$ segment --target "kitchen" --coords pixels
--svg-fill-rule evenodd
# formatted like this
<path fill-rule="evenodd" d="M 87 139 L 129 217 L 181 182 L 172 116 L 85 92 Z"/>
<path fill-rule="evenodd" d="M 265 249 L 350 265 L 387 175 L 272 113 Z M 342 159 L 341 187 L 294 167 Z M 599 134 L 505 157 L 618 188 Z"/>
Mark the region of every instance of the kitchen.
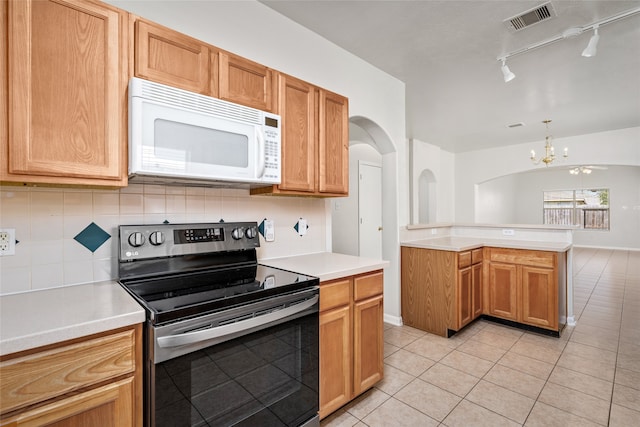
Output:
<path fill-rule="evenodd" d="M 258 258 L 272 258 L 325 251 L 331 248 L 331 231 L 330 202 L 320 199 L 251 197 L 246 190 L 139 185 L 133 184 L 118 191 L 36 187 L 32 188 L 2 187 L 2 228 L 30 229 L 30 236 L 17 235 L 20 249 L 15 257 L 2 258 L 2 294 L 46 287 L 111 279 L 117 263 L 115 227 L 119 224 L 145 222 L 190 222 L 226 220 L 239 221 L 260 221 L 264 218 L 274 219 L 276 241 L 260 246 Z M 211 28 L 208 16 L 196 20 L 198 3 L 183 5 L 185 11 L 195 7 L 193 15 L 187 19 L 174 11 L 168 3 L 150 5 L 143 2 L 112 2 L 117 6 L 244 56 L 329 88 L 348 97 L 350 101 L 350 116 L 367 117 L 385 131 L 392 147 L 383 154 L 383 182 L 392 188 L 382 194 L 385 208 L 383 237 L 384 247 L 383 258 L 392 262 L 385 272 L 385 320 L 397 323 L 400 318 L 398 228 L 408 223 L 409 207 L 408 176 L 403 172 L 408 149 L 405 143 L 404 84 L 309 32 L 303 31 L 289 21 L 260 4 L 246 3 L 237 4 L 216 2 L 216 26 Z M 611 132 L 622 149 L 608 151 L 611 163 L 637 159 L 637 128 Z M 76 243 L 74 237 L 92 222 L 107 230 L 110 238 L 92 253 Z M 268 37 L 275 47 L 267 50 L 255 44 L 255 37 L 249 29 L 266 17 L 273 22 L 270 34 L 260 34 L 261 41 Z M 428 162 L 439 165 L 446 179 L 453 169 L 454 159 L 447 151 L 435 149 L 436 153 Z M 588 137 L 575 137 L 569 143 L 595 151 L 598 144 Z M 461 199 L 474 196 L 466 194 L 467 186 L 456 187 L 455 206 L 465 206 Z M 306 219 L 309 226 L 306 236 L 299 236 L 294 227 L 301 217 Z M 290 52 L 299 52 L 302 40 L 308 54 L 304 62 L 292 57 Z M 453 176 L 449 186 L 441 189 L 442 198 L 453 189 Z M 451 209 L 440 220 L 454 220 Z M 466 170 L 466 162 L 459 166 L 457 157 L 455 170 Z M 455 201 L 450 200 L 444 205 L 453 206 Z M 477 182 L 476 178 L 468 177 L 469 182 Z"/>

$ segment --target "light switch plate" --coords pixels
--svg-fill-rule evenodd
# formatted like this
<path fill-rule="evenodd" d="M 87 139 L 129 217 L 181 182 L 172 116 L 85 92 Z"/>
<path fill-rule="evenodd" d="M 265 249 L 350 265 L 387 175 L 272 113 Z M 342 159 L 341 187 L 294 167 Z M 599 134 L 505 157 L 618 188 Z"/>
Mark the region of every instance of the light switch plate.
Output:
<path fill-rule="evenodd" d="M 274 221 L 272 220 L 266 220 L 265 218 L 264 223 L 264 237 L 266 242 L 273 242 L 275 239 Z"/>
<path fill-rule="evenodd" d="M 298 233 L 301 237 L 302 236 L 306 235 L 307 231 L 307 220 L 302 218 L 300 218 L 298 222 Z"/>

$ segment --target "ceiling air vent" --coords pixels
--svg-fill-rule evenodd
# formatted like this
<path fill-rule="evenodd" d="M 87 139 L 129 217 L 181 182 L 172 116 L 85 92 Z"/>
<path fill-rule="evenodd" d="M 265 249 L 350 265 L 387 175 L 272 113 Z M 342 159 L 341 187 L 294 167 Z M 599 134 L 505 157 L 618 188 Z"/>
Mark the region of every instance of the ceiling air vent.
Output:
<path fill-rule="evenodd" d="M 532 25 L 550 18 L 557 16 L 555 11 L 551 2 L 548 2 L 503 21 L 512 32 L 519 31 Z"/>
<path fill-rule="evenodd" d="M 523 122 L 517 122 L 519 123 L 515 123 L 507 125 L 508 128 L 512 128 L 521 127 L 525 125 Z"/>

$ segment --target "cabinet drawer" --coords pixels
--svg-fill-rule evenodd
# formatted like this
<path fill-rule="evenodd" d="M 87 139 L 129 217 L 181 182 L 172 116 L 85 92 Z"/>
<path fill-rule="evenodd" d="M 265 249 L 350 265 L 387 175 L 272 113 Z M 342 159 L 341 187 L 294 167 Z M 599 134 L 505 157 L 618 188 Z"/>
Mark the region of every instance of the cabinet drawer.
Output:
<path fill-rule="evenodd" d="M 356 277 L 354 279 L 354 300 L 356 301 L 378 295 L 383 293 L 383 274 L 381 270 L 374 273 Z"/>
<path fill-rule="evenodd" d="M 471 251 L 471 263 L 474 264 L 481 262 L 482 262 L 483 258 L 483 250 L 482 248 L 478 248 Z"/>
<path fill-rule="evenodd" d="M 0 391 L 1 413 L 15 410 L 34 403 L 40 402 L 125 374 L 135 372 L 135 330 L 128 330 L 119 333 L 87 340 L 0 362 Z"/>
<path fill-rule="evenodd" d="M 350 298 L 351 280 L 347 278 L 348 279 L 341 279 L 325 283 L 321 283 L 320 288 L 320 312 L 337 307 L 350 304 Z"/>
<path fill-rule="evenodd" d="M 471 265 L 472 259 L 471 251 L 464 251 L 466 252 L 462 252 L 458 253 L 458 268 L 464 268 L 470 265 Z"/>
<path fill-rule="evenodd" d="M 490 248 L 490 260 L 493 262 L 499 262 L 523 265 L 554 268 L 556 263 L 556 253 L 552 252 L 529 250 Z"/>

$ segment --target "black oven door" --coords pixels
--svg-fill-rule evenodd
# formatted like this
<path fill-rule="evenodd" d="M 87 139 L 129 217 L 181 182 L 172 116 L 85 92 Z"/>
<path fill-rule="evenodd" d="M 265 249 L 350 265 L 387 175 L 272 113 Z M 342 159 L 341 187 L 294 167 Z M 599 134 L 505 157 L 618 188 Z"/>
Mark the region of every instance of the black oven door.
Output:
<path fill-rule="evenodd" d="M 169 334 L 156 327 L 148 343 L 156 347 L 149 354 L 146 381 L 147 423 L 152 426 L 286 426 L 319 425 L 317 414 L 319 408 L 318 381 L 319 327 L 317 287 L 311 296 L 300 297 L 301 293 L 235 309 L 172 326 Z"/>

